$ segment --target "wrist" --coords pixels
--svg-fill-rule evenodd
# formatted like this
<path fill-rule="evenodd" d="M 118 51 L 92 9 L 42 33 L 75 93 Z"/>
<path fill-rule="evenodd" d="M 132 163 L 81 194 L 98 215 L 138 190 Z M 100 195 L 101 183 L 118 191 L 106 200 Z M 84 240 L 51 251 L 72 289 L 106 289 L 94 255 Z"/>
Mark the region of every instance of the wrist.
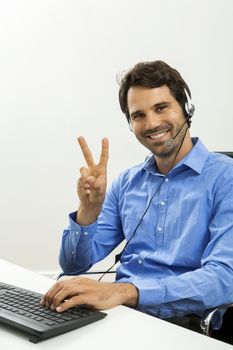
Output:
<path fill-rule="evenodd" d="M 77 212 L 76 216 L 76 220 L 77 224 L 84 226 L 87 226 L 91 224 L 96 221 L 101 211 L 101 207 L 100 209 L 95 208 L 91 209 L 90 208 L 86 208 L 80 205 L 80 207 Z"/>
<path fill-rule="evenodd" d="M 122 306 L 123 305 L 132 307 L 136 307 L 138 303 L 139 295 L 138 289 L 132 284 L 130 283 L 115 283 L 117 289 L 120 296 Z"/>

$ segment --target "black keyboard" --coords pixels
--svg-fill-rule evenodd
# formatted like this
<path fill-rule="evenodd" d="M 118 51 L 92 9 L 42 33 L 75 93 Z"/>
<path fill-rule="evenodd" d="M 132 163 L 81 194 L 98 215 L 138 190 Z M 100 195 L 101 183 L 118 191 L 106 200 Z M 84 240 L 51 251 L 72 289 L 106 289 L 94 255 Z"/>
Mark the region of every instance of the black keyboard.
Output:
<path fill-rule="evenodd" d="M 36 343 L 41 340 L 49 338 L 59 334 L 64 333 L 91 323 L 96 321 L 105 317 L 106 313 L 101 312 L 82 306 L 78 306 L 60 313 L 50 310 L 40 304 L 40 301 L 43 295 L 5 283 L 0 282 L 0 322 L 12 326 L 29 334 L 31 342 Z"/>

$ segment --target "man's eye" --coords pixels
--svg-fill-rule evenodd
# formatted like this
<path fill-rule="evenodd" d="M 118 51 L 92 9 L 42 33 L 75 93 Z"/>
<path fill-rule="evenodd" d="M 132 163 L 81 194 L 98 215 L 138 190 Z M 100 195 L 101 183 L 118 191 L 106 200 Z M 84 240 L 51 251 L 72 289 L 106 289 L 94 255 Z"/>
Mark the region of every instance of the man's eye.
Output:
<path fill-rule="evenodd" d="M 141 113 L 139 113 L 135 115 L 131 118 L 134 120 L 137 120 L 143 117 L 143 114 Z"/>
<path fill-rule="evenodd" d="M 164 106 L 160 106 L 156 108 L 156 111 L 159 113 L 165 110 L 166 108 L 165 104 Z"/>

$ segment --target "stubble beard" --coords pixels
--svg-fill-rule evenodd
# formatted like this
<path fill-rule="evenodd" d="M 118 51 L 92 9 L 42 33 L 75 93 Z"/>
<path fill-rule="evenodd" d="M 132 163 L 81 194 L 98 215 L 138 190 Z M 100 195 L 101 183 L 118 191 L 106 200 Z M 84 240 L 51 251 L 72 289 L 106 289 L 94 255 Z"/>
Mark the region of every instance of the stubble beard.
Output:
<path fill-rule="evenodd" d="M 146 142 L 144 137 L 143 136 L 139 137 L 137 137 L 139 142 L 143 144 L 144 146 L 150 150 L 155 157 L 158 157 L 164 159 L 168 159 L 177 151 L 178 147 L 180 147 L 182 141 L 183 141 L 185 129 L 184 131 L 182 130 L 178 136 L 172 141 L 170 145 L 166 145 L 166 143 L 170 141 L 172 138 L 169 140 L 161 142 L 156 143 L 154 146 Z M 182 126 L 178 125 L 174 131 L 174 133 L 173 137 L 177 134 Z M 161 149 L 161 150 L 158 149 L 162 148 Z"/>

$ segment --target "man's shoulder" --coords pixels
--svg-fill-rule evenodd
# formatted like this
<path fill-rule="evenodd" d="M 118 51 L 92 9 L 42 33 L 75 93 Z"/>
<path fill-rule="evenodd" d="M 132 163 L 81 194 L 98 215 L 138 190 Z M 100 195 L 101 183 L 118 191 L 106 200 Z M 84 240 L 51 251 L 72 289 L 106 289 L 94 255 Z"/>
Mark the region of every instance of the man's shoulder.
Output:
<path fill-rule="evenodd" d="M 216 152 L 209 152 L 209 153 L 204 169 L 204 173 L 206 172 L 210 178 L 215 178 L 215 180 L 219 183 L 229 183 L 229 182 L 233 184 L 233 159 L 230 157 L 222 153 Z"/>
<path fill-rule="evenodd" d="M 207 165 L 212 166 L 217 168 L 215 169 L 229 169 L 229 171 L 233 171 L 233 159 L 229 156 L 221 152 L 209 152 L 208 162 Z M 229 153 L 230 155 L 230 152 Z"/>

